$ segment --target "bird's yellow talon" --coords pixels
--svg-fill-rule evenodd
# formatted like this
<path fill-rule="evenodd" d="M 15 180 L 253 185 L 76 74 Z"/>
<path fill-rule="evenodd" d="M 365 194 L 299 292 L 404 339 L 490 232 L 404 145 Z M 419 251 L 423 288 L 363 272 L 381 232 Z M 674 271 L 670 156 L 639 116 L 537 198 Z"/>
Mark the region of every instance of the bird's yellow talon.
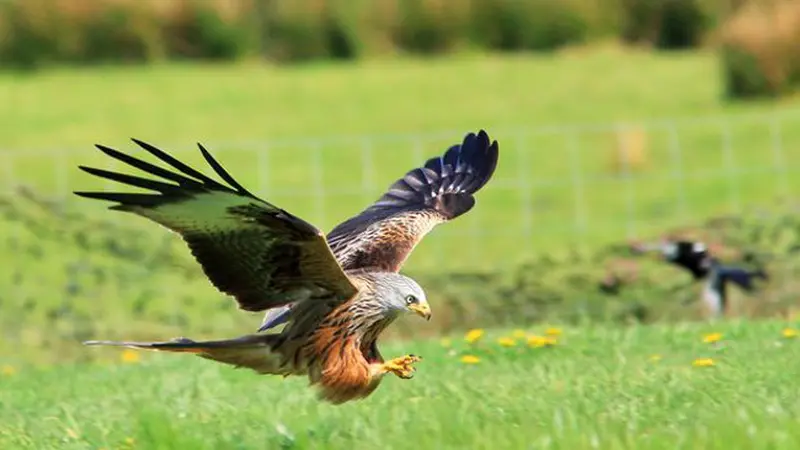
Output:
<path fill-rule="evenodd" d="M 397 371 L 401 371 L 405 368 L 402 365 L 391 362 L 384 364 L 384 368 L 388 371 L 393 371 L 391 372 Z"/>
<path fill-rule="evenodd" d="M 391 372 L 400 378 L 409 379 L 413 377 L 413 373 L 417 370 L 413 365 L 414 363 L 419 361 L 423 358 L 415 355 L 406 355 L 406 356 L 395 358 L 384 363 L 383 367 L 386 372 Z"/>

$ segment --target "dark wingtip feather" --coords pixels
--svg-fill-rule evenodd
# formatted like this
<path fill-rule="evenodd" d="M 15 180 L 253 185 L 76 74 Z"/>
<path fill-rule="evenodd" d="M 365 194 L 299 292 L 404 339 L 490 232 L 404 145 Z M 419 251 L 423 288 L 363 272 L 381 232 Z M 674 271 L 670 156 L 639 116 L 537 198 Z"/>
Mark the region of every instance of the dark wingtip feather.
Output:
<path fill-rule="evenodd" d="M 227 190 L 228 188 L 202 173 L 195 169 L 180 161 L 163 151 L 152 145 L 135 138 L 131 138 L 133 142 L 154 156 L 181 172 L 185 175 L 201 181 L 211 188 L 219 190 Z"/>
<path fill-rule="evenodd" d="M 499 156 L 499 146 L 497 141 L 490 141 L 488 134 L 485 130 L 480 130 L 477 134 L 472 132 L 466 134 L 461 143 L 450 147 L 442 155 L 428 160 L 422 167 L 411 170 L 401 179 L 394 183 L 386 194 L 373 205 L 373 209 L 397 208 L 412 207 L 412 205 L 424 205 L 435 209 L 450 219 L 454 218 L 467 212 L 474 206 L 475 200 L 472 195 L 484 186 L 494 174 Z"/>
<path fill-rule="evenodd" d="M 486 184 L 492 177 L 496 169 L 499 158 L 499 145 L 496 140 L 490 141 L 489 134 L 482 129 L 478 132 L 477 136 L 471 133 L 464 140 L 461 147 L 461 154 L 468 158 L 470 164 L 478 169 L 478 173 L 473 179 L 473 183 L 464 186 L 465 190 L 472 193 L 476 192 Z M 475 139 L 469 139 L 470 135 L 475 137 Z"/>
<path fill-rule="evenodd" d="M 130 140 L 136 144 L 141 147 L 151 147 L 151 145 L 141 140 L 134 137 L 130 137 Z"/>
<path fill-rule="evenodd" d="M 131 207 L 157 207 L 164 204 L 179 201 L 211 191 L 225 192 L 258 199 L 237 182 L 210 154 L 202 145 L 197 143 L 208 164 L 231 186 L 225 186 L 152 145 L 131 136 L 131 141 L 175 170 L 169 170 L 126 154 L 101 144 L 95 144 L 96 148 L 105 154 L 129 166 L 140 170 L 152 176 L 158 177 L 171 183 L 80 165 L 79 169 L 92 175 L 126 185 L 158 192 L 162 195 L 106 192 L 75 192 L 75 194 L 84 197 L 121 203 L 110 209 L 123 210 L 131 210 Z"/>
<path fill-rule="evenodd" d="M 451 145 L 440 156 L 429 159 L 421 166 L 409 171 L 392 185 L 377 201 L 359 214 L 337 225 L 327 236 L 330 245 L 343 267 L 350 269 L 372 267 L 393 271 L 399 270 L 414 245 L 404 247 L 407 242 L 418 242 L 430 230 L 430 226 L 453 219 L 466 213 L 474 207 L 476 201 L 473 195 L 490 180 L 496 168 L 499 154 L 497 141 L 490 141 L 488 133 L 482 129 L 476 133 L 467 133 L 459 144 Z M 401 217 L 402 225 L 390 221 L 378 226 L 379 233 L 384 233 L 378 244 L 367 230 L 391 217 Z M 402 228 L 399 239 L 406 242 L 399 242 L 394 233 Z M 424 225 L 415 228 L 415 223 Z"/>
<path fill-rule="evenodd" d="M 227 171 L 210 153 L 202 144 L 198 142 L 197 145 L 201 153 L 206 161 L 220 177 L 241 194 L 253 197 L 255 196 L 252 194 L 233 178 Z"/>
<path fill-rule="evenodd" d="M 728 266 L 720 265 L 717 269 L 720 274 L 721 275 L 746 291 L 752 292 L 755 288 L 754 283 L 756 278 L 760 278 L 764 280 L 768 280 L 766 272 L 762 270 L 757 270 L 753 271 L 740 267 Z"/>
<path fill-rule="evenodd" d="M 153 146 L 141 140 L 134 137 L 130 137 L 129 139 L 138 146 L 142 148 L 146 149 Z"/>

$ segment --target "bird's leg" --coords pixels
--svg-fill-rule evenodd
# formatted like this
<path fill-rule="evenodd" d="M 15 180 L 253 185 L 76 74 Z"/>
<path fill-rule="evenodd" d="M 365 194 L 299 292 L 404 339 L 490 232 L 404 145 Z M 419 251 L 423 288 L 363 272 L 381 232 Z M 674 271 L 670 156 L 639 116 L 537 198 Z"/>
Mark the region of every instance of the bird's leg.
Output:
<path fill-rule="evenodd" d="M 380 364 L 379 373 L 393 373 L 400 378 L 405 379 L 411 379 L 416 369 L 413 366 L 414 363 L 419 361 L 423 358 L 415 355 L 405 355 Z"/>

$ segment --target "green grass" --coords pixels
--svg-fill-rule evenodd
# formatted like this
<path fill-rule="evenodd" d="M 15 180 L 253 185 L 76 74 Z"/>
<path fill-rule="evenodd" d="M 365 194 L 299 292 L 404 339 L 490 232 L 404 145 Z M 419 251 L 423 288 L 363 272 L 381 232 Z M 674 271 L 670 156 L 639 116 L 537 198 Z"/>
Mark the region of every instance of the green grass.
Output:
<path fill-rule="evenodd" d="M 89 147 L 96 142 L 129 149 L 128 137 L 135 136 L 180 152 L 192 163 L 200 163 L 199 155 L 187 153 L 195 140 L 205 142 L 246 186 L 325 229 L 361 209 L 400 174 L 479 127 L 501 142 L 501 159 L 496 178 L 479 196 L 479 206 L 466 217 L 438 229 L 419 246 L 406 267 L 408 272 L 501 271 L 536 255 L 577 243 L 593 246 L 698 220 L 725 211 L 752 206 L 771 205 L 776 197 L 794 196 L 800 184 L 793 172 L 800 154 L 800 118 L 789 99 L 785 104 L 723 104 L 715 57 L 707 53 L 658 55 L 634 52 L 602 51 L 531 57 L 466 56 L 436 60 L 402 60 L 298 67 L 177 65 L 54 71 L 28 76 L 0 73 L 0 151 L 6 183 L 28 183 L 47 195 L 104 186 L 73 169 L 78 164 L 107 166 L 108 161 Z M 114 257 L 115 237 L 155 258 L 179 241 L 153 224 L 103 210 L 101 205 L 69 198 L 68 205 L 119 226 L 144 231 L 141 241 L 100 222 L 85 226 L 93 250 L 87 251 L 68 238 L 76 225 L 45 214 L 5 215 L 0 222 L 0 258 L 10 269 L 0 274 L 0 365 L 16 368 L 15 375 L 0 375 L 0 448 L 70 449 L 125 448 L 443 448 L 664 448 L 797 448 L 800 444 L 795 380 L 800 366 L 800 343 L 779 337 L 784 324 L 776 321 L 621 328 L 568 328 L 555 349 L 499 348 L 492 333 L 475 353 L 483 359 L 474 367 L 458 361 L 466 346 L 458 338 L 454 355 L 437 341 L 387 342 L 383 354 L 417 353 L 426 356 L 414 381 L 388 379 L 369 400 L 337 407 L 316 402 L 304 379 L 275 380 L 185 356 L 143 354 L 140 364 L 79 363 L 35 368 L 31 362 L 118 359 L 117 350 L 81 348 L 79 341 L 91 338 L 169 338 L 179 333 L 202 338 L 253 330 L 259 317 L 239 313 L 195 269 L 188 277 L 145 258 L 125 262 Z M 617 148 L 610 125 L 617 121 L 696 116 L 740 117 L 728 122 L 735 165 L 744 172 L 726 174 L 719 124 L 691 119 L 675 122 L 683 158 L 685 210 L 680 208 L 669 122 L 646 122 L 646 164 L 631 181 L 619 177 L 608 167 Z M 570 135 L 577 128 L 530 133 L 537 126 L 596 122 L 578 135 L 583 190 L 574 190 Z M 781 118 L 784 165 L 774 159 L 773 111 Z M 724 331 L 726 341 L 717 349 L 701 342 L 702 333 Z M 465 309 L 480 317 L 480 303 L 505 300 L 464 297 Z M 365 147 L 371 151 L 373 171 L 365 179 L 361 159 Z M 692 368 L 693 359 L 712 356 L 715 367 Z M 452 324 L 445 311 L 435 320 Z"/>
<path fill-rule="evenodd" d="M 462 138 L 465 132 L 485 127 L 501 144 L 501 160 L 494 180 L 479 193 L 478 206 L 466 216 L 436 229 L 415 250 L 404 269 L 408 274 L 429 277 L 456 272 L 518 272 L 521 263 L 577 244 L 588 247 L 661 232 L 676 225 L 695 224 L 708 216 L 758 206 L 772 206 L 777 197 L 793 197 L 800 187 L 800 178 L 793 175 L 800 157 L 800 118 L 792 98 L 781 103 L 723 103 L 716 58 L 710 53 L 657 54 L 597 48 L 543 56 L 463 56 L 434 59 L 401 59 L 342 65 L 325 64 L 287 67 L 248 64 L 224 66 L 185 64 L 57 70 L 27 75 L 0 73 L 0 154 L 4 184 L 28 183 L 45 195 L 106 187 L 75 167 L 80 164 L 108 167 L 113 162 L 90 147 L 97 142 L 136 152 L 127 138 L 135 135 L 176 152 L 193 165 L 202 162 L 192 143 L 202 140 L 242 183 L 257 193 L 326 230 L 365 207 L 402 173 Z M 232 303 L 211 287 L 178 238 L 147 220 L 105 210 L 101 203 L 66 195 L 67 206 L 90 214 L 92 223 L 65 224 L 62 218 L 35 213 L 27 217 L 4 213 L 0 219 L 0 260 L 13 269 L 0 272 L 0 351 L 25 360 L 82 360 L 86 355 L 63 342 L 134 332 L 145 338 L 195 331 L 203 335 L 252 329 L 259 319 L 235 312 Z M 619 150 L 612 126 L 615 121 L 642 122 L 646 164 L 627 180 L 609 167 Z M 455 290 L 467 310 L 480 311 L 480 304 L 503 300 Z M 726 172 L 721 125 L 728 124 L 735 172 Z M 155 264 L 166 247 L 183 256 L 183 271 L 169 263 Z M 783 163 L 775 158 L 774 117 L 780 117 Z M 144 255 L 125 262 L 113 255 L 120 245 L 135 249 Z M 676 182 L 675 136 L 682 150 L 683 182 Z M 75 228 L 94 242 L 89 251 L 73 241 Z M 732 118 L 719 122 L 690 119 L 704 116 Z M 372 170 L 364 170 L 364 150 L 370 152 Z M 122 232 L 127 228 L 143 232 L 139 239 Z M 687 117 L 674 123 L 649 119 Z M 543 130 L 537 127 L 565 124 L 567 128 Z M 599 126 L 574 128 L 581 123 Z"/>
<path fill-rule="evenodd" d="M 391 356 L 412 352 L 425 356 L 413 380 L 386 379 L 369 399 L 336 407 L 316 401 L 305 379 L 262 377 L 188 356 L 143 354 L 140 363 L 66 366 L 44 369 L 20 368 L 15 375 L 0 376 L 0 447 L 17 449 L 192 448 L 456 449 L 589 448 L 618 449 L 788 449 L 800 446 L 799 403 L 796 394 L 796 375 L 800 369 L 800 341 L 781 338 L 782 322 L 713 324 L 619 328 L 566 328 L 555 348 L 500 347 L 494 340 L 504 334 L 489 332 L 474 350 L 456 336 L 450 349 L 435 341 L 385 344 L 384 354 Z M 703 334 L 722 331 L 724 338 L 717 346 L 701 342 Z M 482 356 L 479 365 L 464 365 L 458 358 L 467 352 Z M 714 358 L 715 367 L 691 367 L 695 358 Z M 117 349 L 87 349 L 117 355 Z"/>

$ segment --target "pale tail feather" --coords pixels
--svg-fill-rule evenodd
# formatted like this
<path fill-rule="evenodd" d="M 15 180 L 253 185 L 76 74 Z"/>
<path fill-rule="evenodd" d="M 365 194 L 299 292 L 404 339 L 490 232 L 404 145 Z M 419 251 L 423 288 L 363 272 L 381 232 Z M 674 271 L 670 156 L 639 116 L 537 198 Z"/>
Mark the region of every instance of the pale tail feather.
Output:
<path fill-rule="evenodd" d="M 280 354 L 272 351 L 272 344 L 277 335 L 248 335 L 233 339 L 197 342 L 187 338 L 177 338 L 167 342 L 100 341 L 85 341 L 84 345 L 101 346 L 121 346 L 138 349 L 195 354 L 203 358 L 239 367 L 246 367 L 263 374 L 285 374 L 281 362 L 282 358 Z"/>
<path fill-rule="evenodd" d="M 257 331 L 260 332 L 268 330 L 285 323 L 289 320 L 291 311 L 293 304 L 290 304 L 270 309 L 266 312 L 261 325 Z"/>

